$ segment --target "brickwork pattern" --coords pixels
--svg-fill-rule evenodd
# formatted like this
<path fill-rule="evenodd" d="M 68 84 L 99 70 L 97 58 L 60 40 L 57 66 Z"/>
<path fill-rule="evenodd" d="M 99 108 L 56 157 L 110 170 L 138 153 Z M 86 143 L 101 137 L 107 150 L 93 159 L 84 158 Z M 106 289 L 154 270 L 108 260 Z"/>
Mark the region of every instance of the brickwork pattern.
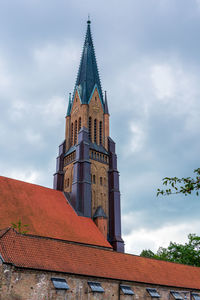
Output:
<path fill-rule="evenodd" d="M 146 284 L 130 282 L 125 282 L 113 280 L 106 280 L 99 278 L 95 278 L 83 276 L 79 276 L 60 273 L 23 269 L 16 268 L 10 265 L 2 264 L 4 265 L 0 265 L 0 300 L 105 300 L 131 300 L 135 299 L 144 300 L 152 299 L 146 290 L 146 288 L 155 288 L 160 295 L 160 299 L 167 300 L 174 300 L 173 296 L 170 295 L 170 290 L 178 291 L 185 300 L 192 300 L 191 294 L 192 290 L 163 286 L 151 286 Z M 69 290 L 57 290 L 55 289 L 51 280 L 52 277 L 60 278 L 64 278 L 69 286 Z M 100 283 L 105 292 L 103 293 L 98 293 L 92 292 L 88 284 L 88 281 L 96 281 Z M 131 287 L 135 294 L 136 295 L 124 295 L 120 288 L 120 284 L 124 284 Z"/>
<path fill-rule="evenodd" d="M 72 146 L 76 144 L 77 139 L 78 135 L 78 128 L 79 120 L 81 120 L 81 126 L 88 128 L 88 124 L 89 116 L 91 119 L 91 142 L 95 142 L 98 146 L 102 141 L 102 145 L 108 149 L 107 142 L 107 138 L 109 135 L 109 115 L 105 115 L 103 109 L 97 88 L 93 92 L 89 104 L 81 104 L 78 92 L 76 91 L 71 111 L 71 116 L 66 117 L 66 137 L 66 151 Z M 107 216 L 109 215 L 108 206 L 108 167 L 107 163 L 108 159 L 104 154 L 104 164 L 93 159 L 91 159 L 91 172 L 92 194 L 92 216 L 93 216 L 98 206 L 102 206 Z M 73 161 L 74 157 L 71 153 L 68 158 L 67 156 L 64 161 L 64 192 L 72 192 L 73 172 Z M 100 127 L 102 127 L 101 134 L 100 131 Z M 96 130 L 93 128 L 96 127 Z"/>

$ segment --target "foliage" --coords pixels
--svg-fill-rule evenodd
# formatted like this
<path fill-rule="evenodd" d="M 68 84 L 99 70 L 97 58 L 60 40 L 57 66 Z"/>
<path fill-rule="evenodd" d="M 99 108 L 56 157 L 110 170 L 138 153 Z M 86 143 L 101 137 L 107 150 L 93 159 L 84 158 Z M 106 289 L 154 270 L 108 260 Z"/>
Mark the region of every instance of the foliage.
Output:
<path fill-rule="evenodd" d="M 161 194 L 162 195 L 166 195 L 177 194 L 181 193 L 185 195 L 185 196 L 190 194 L 194 191 L 195 191 L 197 196 L 199 195 L 200 185 L 200 168 L 194 170 L 195 175 L 194 178 L 188 177 L 184 178 L 170 177 L 172 178 L 166 177 L 162 179 L 163 183 L 163 185 L 168 186 L 170 187 L 164 190 L 160 189 L 157 189 L 157 196 Z"/>
<path fill-rule="evenodd" d="M 25 234 L 29 231 L 28 230 L 24 230 L 25 228 L 29 229 L 27 227 L 30 225 L 24 224 L 23 225 L 20 219 L 15 225 L 15 223 L 11 223 L 12 227 L 12 228 L 16 229 L 19 233 L 24 234 Z"/>
<path fill-rule="evenodd" d="M 150 250 L 143 250 L 140 255 L 140 256 L 162 260 L 184 264 L 196 266 L 200 267 L 200 237 L 195 234 L 189 234 L 188 237 L 188 241 L 184 245 L 171 242 L 170 241 L 170 245 L 166 248 L 160 247 L 157 252 L 158 253 L 155 253 Z"/>

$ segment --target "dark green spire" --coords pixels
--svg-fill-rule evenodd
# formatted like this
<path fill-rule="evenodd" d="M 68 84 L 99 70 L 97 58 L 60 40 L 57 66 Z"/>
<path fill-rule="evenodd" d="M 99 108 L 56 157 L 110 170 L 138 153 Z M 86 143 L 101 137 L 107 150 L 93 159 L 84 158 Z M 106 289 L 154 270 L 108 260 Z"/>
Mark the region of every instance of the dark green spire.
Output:
<path fill-rule="evenodd" d="M 80 65 L 76 82 L 75 89 L 77 88 L 82 102 L 83 103 L 87 104 L 89 101 L 90 97 L 95 85 L 97 86 L 100 96 L 102 102 L 103 102 L 103 98 L 100 80 L 98 70 L 95 54 L 92 38 L 90 26 L 91 21 L 89 19 L 87 22 L 87 29 L 83 50 Z"/>

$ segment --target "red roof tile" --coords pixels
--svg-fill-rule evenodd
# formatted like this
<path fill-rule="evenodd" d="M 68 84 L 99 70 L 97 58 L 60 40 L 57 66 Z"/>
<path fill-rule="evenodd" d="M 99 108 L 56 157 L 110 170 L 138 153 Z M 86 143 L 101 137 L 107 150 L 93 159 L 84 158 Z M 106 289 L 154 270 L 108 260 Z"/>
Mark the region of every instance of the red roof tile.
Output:
<path fill-rule="evenodd" d="M 148 284 L 154 284 L 193 289 L 200 289 L 200 268 L 146 258 L 127 254 L 119 253 L 110 250 L 70 243 L 63 241 L 26 235 L 21 235 L 10 228 L 0 239 L 0 252 L 5 262 L 14 264 L 15 266 L 19 267 L 57 271 L 82 275 L 124 280 L 136 282 L 142 282 Z"/>
<path fill-rule="evenodd" d="M 92 220 L 93 219 L 78 216 L 66 199 L 62 192 L 36 185 L 0 176 L 0 212 L 1 228 L 10 227 L 12 223 L 17 223 L 20 219 L 23 224 L 29 224 L 28 233 L 30 234 L 49 237 L 83 243 L 107 247 L 111 247 L 110 245 L 100 232 Z"/>

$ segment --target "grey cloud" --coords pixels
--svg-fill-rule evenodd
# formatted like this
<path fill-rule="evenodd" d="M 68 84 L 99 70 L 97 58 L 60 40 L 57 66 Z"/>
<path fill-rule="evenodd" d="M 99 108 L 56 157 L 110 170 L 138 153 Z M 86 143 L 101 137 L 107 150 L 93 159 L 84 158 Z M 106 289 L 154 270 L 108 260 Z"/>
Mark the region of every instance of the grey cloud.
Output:
<path fill-rule="evenodd" d="M 63 139 L 68 92 L 73 91 L 86 28 L 87 13 L 91 14 L 93 36 L 103 89 L 108 91 L 109 108 L 111 116 L 111 135 L 116 142 L 120 177 L 123 216 L 132 211 L 136 218 L 130 223 L 123 218 L 123 231 L 127 234 L 133 229 L 149 228 L 156 229 L 170 223 L 187 222 L 198 217 L 200 202 L 197 197 L 174 197 L 156 198 L 156 190 L 161 184 L 161 179 L 165 176 L 188 176 L 199 163 L 199 132 L 200 90 L 199 86 L 200 68 L 199 61 L 200 45 L 197 36 L 200 25 L 200 7 L 197 1 L 147 0 L 129 1 L 83 1 L 59 1 L 59 3 L 51 1 L 18 1 L 0 2 L 0 63 L 2 58 L 4 64 L 0 71 L 0 80 L 2 74 L 9 77 L 9 85 L 3 85 L 3 78 L 0 84 L 0 108 L 1 114 L 0 127 L 0 174 L 8 176 L 23 172 L 27 178 L 37 183 L 52 187 L 52 176 L 54 172 L 58 146 Z M 172 92 L 159 95 L 152 78 L 152 66 L 170 66 L 169 77 L 172 73 L 172 80 L 157 83 L 161 88 L 173 85 Z M 135 127 L 135 131 L 131 129 L 132 123 Z M 161 75 L 166 71 L 161 68 Z M 138 147 L 134 146 L 137 141 Z"/>

